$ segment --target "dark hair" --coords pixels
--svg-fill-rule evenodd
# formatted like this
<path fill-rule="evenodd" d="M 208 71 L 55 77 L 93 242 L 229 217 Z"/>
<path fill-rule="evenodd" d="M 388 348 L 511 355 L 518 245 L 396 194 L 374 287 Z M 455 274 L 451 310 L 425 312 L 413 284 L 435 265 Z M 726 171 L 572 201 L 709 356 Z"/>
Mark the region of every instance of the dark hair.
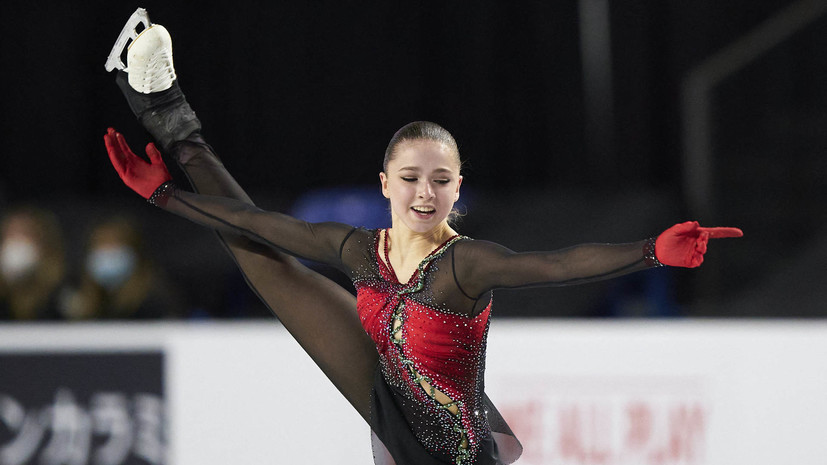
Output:
<path fill-rule="evenodd" d="M 394 158 L 396 147 L 404 141 L 429 140 L 447 145 L 454 152 L 457 162 L 461 167 L 461 161 L 457 144 L 451 133 L 439 125 L 435 123 L 427 121 L 416 121 L 407 124 L 398 130 L 391 139 L 386 149 L 383 164 L 383 171 L 387 172 L 388 163 Z"/>

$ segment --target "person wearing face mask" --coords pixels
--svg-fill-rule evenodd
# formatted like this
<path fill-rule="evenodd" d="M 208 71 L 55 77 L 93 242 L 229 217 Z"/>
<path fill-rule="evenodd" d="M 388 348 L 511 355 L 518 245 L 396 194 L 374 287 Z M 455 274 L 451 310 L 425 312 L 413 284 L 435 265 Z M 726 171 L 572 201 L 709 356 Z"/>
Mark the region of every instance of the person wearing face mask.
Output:
<path fill-rule="evenodd" d="M 36 207 L 22 207 L 11 211 L 5 216 L 0 224 L 0 319 L 17 320 L 61 319 L 61 298 L 66 270 L 62 232 L 56 217 L 50 212 Z"/>
<path fill-rule="evenodd" d="M 371 428 L 376 465 L 496 465 L 513 463 L 523 448 L 484 391 L 485 352 L 493 289 L 544 286 L 560 286 L 606 279 L 657 266 L 699 267 L 710 238 L 741 236 L 737 228 L 703 228 L 696 222 L 679 223 L 653 238 L 622 244 L 583 244 L 557 251 L 516 253 L 501 245 L 459 235 L 448 221 L 462 185 L 460 154 L 452 134 L 435 123 L 420 121 L 407 124 L 395 133 L 386 149 L 380 180 L 381 192 L 390 202 L 392 227 L 383 229 L 367 229 L 339 223 L 310 223 L 256 207 L 201 136 L 199 122 L 180 89 L 172 64 L 172 49 L 169 34 L 161 25 L 150 25 L 147 17 L 144 31 L 131 44 L 127 54 L 128 66 L 115 78 L 134 113 L 166 153 L 180 165 L 196 192 L 183 191 L 174 184 L 156 144 L 146 145 L 148 161 L 134 154 L 121 134 L 110 128 L 103 137 L 109 158 L 124 183 L 155 206 L 214 229 L 251 286 Z M 294 256 L 333 265 L 351 277 L 358 294 L 355 298 L 331 281 L 301 265 Z M 119 40 L 109 59 L 117 60 L 125 43 Z"/>
<path fill-rule="evenodd" d="M 80 285 L 72 300 L 68 313 L 73 319 L 152 319 L 174 317 L 181 313 L 180 299 L 172 287 L 170 281 L 144 253 L 142 237 L 132 221 L 125 218 L 112 218 L 95 226 L 89 236 Z"/>

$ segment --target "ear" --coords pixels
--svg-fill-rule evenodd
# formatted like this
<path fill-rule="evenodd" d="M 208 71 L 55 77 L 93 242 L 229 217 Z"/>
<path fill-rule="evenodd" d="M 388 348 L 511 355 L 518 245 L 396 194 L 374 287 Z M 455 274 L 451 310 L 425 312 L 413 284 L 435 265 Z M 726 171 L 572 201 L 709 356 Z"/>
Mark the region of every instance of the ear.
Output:
<path fill-rule="evenodd" d="M 389 199 L 388 179 L 387 175 L 383 172 L 380 172 L 379 174 L 382 193 L 384 197 Z"/>
<path fill-rule="evenodd" d="M 460 196 L 460 187 L 462 183 L 463 177 L 459 175 L 458 180 L 455 195 L 455 202 L 459 200 Z"/>

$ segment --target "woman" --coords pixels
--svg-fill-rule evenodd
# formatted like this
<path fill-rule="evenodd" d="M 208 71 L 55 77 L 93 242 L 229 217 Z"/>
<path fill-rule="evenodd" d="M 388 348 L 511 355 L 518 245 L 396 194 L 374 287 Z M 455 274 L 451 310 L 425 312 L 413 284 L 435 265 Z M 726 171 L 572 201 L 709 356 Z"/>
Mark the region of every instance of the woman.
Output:
<path fill-rule="evenodd" d="M 123 217 L 113 217 L 96 224 L 89 234 L 85 264 L 79 286 L 66 306 L 67 316 L 76 319 L 129 319 L 142 320 L 168 318 L 180 315 L 182 304 L 168 277 L 151 259 L 146 252 L 142 235 L 133 219 Z"/>
<path fill-rule="evenodd" d="M 111 161 L 125 183 L 153 204 L 216 230 L 253 288 L 373 429 L 376 464 L 497 464 L 514 462 L 522 448 L 483 391 L 485 347 L 493 288 L 568 284 L 608 278 L 658 265 L 699 266 L 709 237 L 739 236 L 738 229 L 700 228 L 695 222 L 675 226 L 658 238 L 627 244 L 589 244 L 554 252 L 515 253 L 497 244 L 459 236 L 447 222 L 462 185 L 459 155 L 453 136 L 434 123 L 414 122 L 397 131 L 388 146 L 380 179 L 383 193 L 391 203 L 392 228 L 371 231 L 337 223 L 310 224 L 281 214 L 257 209 L 232 178 L 198 132 L 201 127 L 175 81 L 169 36 L 161 26 L 148 27 L 130 46 L 128 74 L 119 73 L 118 82 L 138 119 L 187 174 L 199 195 L 176 188 L 154 143 L 146 147 L 149 163 L 132 153 L 122 135 L 110 128 L 104 138 Z M 342 289 L 300 265 L 291 255 L 334 265 L 350 276 L 358 293 L 355 301 Z"/>
<path fill-rule="evenodd" d="M 64 240 L 58 220 L 52 212 L 34 207 L 19 207 L 8 213 L 0 223 L 0 320 L 54 320 L 63 318 L 62 302 L 63 298 L 65 274 Z"/>

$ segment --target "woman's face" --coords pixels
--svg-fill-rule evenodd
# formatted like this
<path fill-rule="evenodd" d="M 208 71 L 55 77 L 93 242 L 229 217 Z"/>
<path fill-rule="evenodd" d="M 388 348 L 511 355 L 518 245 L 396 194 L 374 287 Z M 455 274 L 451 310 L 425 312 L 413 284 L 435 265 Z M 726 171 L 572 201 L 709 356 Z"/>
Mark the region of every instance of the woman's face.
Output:
<path fill-rule="evenodd" d="M 40 245 L 40 239 L 37 229 L 37 223 L 29 217 L 21 215 L 8 218 L 0 235 L 0 273 L 7 282 L 14 282 L 31 275 L 41 263 L 42 253 Z"/>
<path fill-rule="evenodd" d="M 459 196 L 459 190 L 462 180 L 456 155 L 449 147 L 441 143 L 424 139 L 401 142 L 396 148 L 395 157 L 388 162 L 387 172 L 380 173 L 383 195 L 390 200 L 395 228 L 398 220 L 414 232 L 425 233 L 445 222 Z"/>
<path fill-rule="evenodd" d="M 114 291 L 124 284 L 133 274 L 138 264 L 139 258 L 134 249 L 130 244 L 127 235 L 119 226 L 107 225 L 101 225 L 90 236 L 90 248 L 87 258 L 86 266 L 87 271 L 94 281 L 110 291 Z"/>

